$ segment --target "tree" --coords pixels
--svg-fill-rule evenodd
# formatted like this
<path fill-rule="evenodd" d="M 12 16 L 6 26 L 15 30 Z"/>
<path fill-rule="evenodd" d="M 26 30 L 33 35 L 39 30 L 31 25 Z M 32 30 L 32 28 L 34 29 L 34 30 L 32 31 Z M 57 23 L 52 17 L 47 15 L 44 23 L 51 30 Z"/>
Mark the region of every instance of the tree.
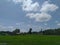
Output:
<path fill-rule="evenodd" d="M 15 34 L 19 34 L 20 33 L 20 29 L 16 29 L 12 32 Z"/>
<path fill-rule="evenodd" d="M 55 35 L 56 31 L 55 33 L 55 29 L 46 29 L 48 30 L 44 30 L 43 33 L 43 34 L 48 35 Z"/>
<path fill-rule="evenodd" d="M 42 28 L 39 32 L 41 34 L 43 34 Z"/>
<path fill-rule="evenodd" d="M 31 34 L 32 32 L 32 28 L 30 28 L 28 33 Z"/>

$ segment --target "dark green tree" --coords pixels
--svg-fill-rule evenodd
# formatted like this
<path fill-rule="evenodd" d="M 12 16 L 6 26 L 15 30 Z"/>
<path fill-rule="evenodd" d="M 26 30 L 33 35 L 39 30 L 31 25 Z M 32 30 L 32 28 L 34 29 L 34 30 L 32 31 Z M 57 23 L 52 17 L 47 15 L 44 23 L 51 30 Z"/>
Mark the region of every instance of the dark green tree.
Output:
<path fill-rule="evenodd" d="M 41 34 L 43 34 L 42 28 L 39 32 Z"/>
<path fill-rule="evenodd" d="M 20 33 L 20 29 L 16 29 L 12 32 L 15 34 L 19 34 Z"/>
<path fill-rule="evenodd" d="M 28 32 L 30 35 L 32 32 L 32 28 L 30 28 Z"/>

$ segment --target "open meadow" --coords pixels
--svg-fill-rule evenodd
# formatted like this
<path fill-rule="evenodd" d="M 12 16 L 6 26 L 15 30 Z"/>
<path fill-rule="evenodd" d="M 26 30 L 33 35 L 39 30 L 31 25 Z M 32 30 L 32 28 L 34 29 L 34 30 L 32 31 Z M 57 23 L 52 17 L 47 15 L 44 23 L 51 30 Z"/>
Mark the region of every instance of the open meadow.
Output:
<path fill-rule="evenodd" d="M 0 36 L 0 45 L 60 45 L 60 36 L 50 35 L 19 35 L 15 36 Z"/>

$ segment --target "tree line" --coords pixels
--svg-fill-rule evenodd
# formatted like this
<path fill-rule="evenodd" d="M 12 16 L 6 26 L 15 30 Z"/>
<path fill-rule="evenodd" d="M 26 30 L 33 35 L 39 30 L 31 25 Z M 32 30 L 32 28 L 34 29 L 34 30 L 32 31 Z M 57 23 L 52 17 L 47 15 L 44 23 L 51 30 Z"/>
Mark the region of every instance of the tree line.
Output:
<path fill-rule="evenodd" d="M 38 32 L 34 31 L 36 32 L 32 32 L 33 29 L 31 27 L 28 32 L 21 33 L 20 30 L 21 29 L 16 29 L 13 31 L 12 32 L 8 31 L 0 31 L 0 35 L 23 35 L 30 34 L 34 34 L 47 35 L 60 35 L 60 28 L 54 29 L 47 29 L 43 31 L 42 29 Z"/>

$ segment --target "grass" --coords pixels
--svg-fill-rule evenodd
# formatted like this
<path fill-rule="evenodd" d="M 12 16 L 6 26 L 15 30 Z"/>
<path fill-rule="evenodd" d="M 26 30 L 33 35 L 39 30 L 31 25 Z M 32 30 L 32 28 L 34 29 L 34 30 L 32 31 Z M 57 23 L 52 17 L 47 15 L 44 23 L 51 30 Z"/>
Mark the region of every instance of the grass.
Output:
<path fill-rule="evenodd" d="M 60 45 L 60 36 L 53 35 L 55 36 L 51 35 L 19 35 L 17 36 L 0 36 L 0 45 L 2 44 L 3 45 L 3 44 L 8 45 Z"/>

